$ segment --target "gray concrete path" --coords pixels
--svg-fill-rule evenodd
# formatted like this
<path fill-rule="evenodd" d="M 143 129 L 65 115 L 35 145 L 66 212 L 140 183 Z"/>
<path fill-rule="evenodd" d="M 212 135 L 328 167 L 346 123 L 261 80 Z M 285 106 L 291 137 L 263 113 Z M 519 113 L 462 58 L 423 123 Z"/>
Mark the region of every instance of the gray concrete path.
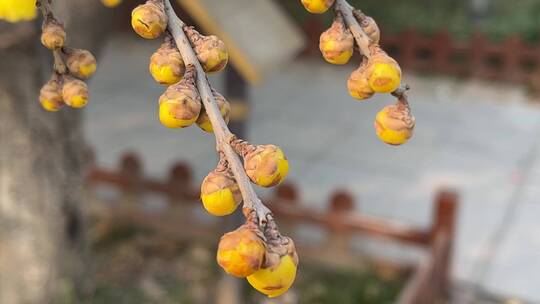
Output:
<path fill-rule="evenodd" d="M 334 67 L 319 61 L 300 61 L 287 66 L 277 75 L 252 91 L 253 105 L 249 137 L 255 143 L 273 143 L 282 147 L 291 161 L 290 179 L 300 186 L 303 196 L 317 208 L 322 208 L 330 192 L 340 187 L 353 192 L 360 202 L 359 208 L 362 212 L 426 226 L 430 220 L 432 196 L 440 186 L 452 186 L 460 191 L 463 203 L 460 210 L 454 276 L 462 282 L 475 277 L 474 268 L 479 260 L 492 256 L 494 260 L 481 282 L 484 287 L 499 294 L 519 297 L 540 302 L 540 176 L 540 153 L 537 149 L 540 126 L 540 109 L 527 104 L 522 89 L 497 83 L 467 82 L 445 78 L 405 76 L 414 89 L 410 95 L 417 124 L 416 136 L 405 146 L 396 148 L 379 143 L 371 125 L 377 111 L 394 100 L 387 96 L 377 96 L 372 100 L 360 103 L 349 98 L 345 85 L 348 74 L 353 67 Z M 145 170 L 149 175 L 164 176 L 173 161 L 186 160 L 193 165 L 196 177 L 200 179 L 215 166 L 214 140 L 196 127 L 183 130 L 167 130 L 157 120 L 157 98 L 164 89 L 153 82 L 147 71 L 147 59 L 157 45 L 153 42 L 120 38 L 113 41 L 101 58 L 98 73 L 91 83 L 91 102 L 86 109 L 86 136 L 98 155 L 100 164 L 112 167 L 123 152 L 135 151 L 144 158 Z M 510 204 L 516 204 L 516 215 L 504 230 L 509 232 L 501 240 L 501 246 L 492 254 L 486 248 Z M 213 78 L 216 87 L 220 87 L 220 78 Z M 530 178 L 524 178 L 529 167 Z"/>

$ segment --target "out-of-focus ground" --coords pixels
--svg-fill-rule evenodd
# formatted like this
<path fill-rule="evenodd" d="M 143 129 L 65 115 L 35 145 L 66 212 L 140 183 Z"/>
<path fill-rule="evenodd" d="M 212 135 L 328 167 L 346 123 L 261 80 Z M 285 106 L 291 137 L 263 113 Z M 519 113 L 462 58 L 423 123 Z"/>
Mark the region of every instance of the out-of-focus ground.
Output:
<path fill-rule="evenodd" d="M 484 288 L 497 294 L 520 297 L 532 301 L 540 301 L 540 260 L 540 238 L 536 232 L 540 230 L 540 149 L 540 108 L 529 103 L 523 89 L 512 85 L 406 74 L 405 79 L 413 88 L 410 97 L 417 122 L 416 135 L 407 145 L 397 148 L 384 145 L 375 136 L 372 124 L 377 111 L 394 100 L 388 96 L 379 96 L 361 104 L 349 97 L 345 85 L 352 66 L 342 67 L 331 66 L 319 60 L 297 60 L 252 90 L 252 106 L 248 138 L 257 143 L 272 143 L 282 147 L 290 160 L 291 167 L 289 179 L 298 185 L 305 200 L 315 208 L 321 208 L 330 192 L 338 188 L 350 190 L 360 202 L 358 211 L 420 225 L 429 225 L 432 197 L 439 186 L 452 186 L 460 191 L 462 203 L 460 208 L 453 272 L 459 283 L 479 279 Z M 168 130 L 160 125 L 157 118 L 157 99 L 164 89 L 155 83 L 147 71 L 148 58 L 158 45 L 154 42 L 142 41 L 130 36 L 113 38 L 102 55 L 98 72 L 91 83 L 91 102 L 86 109 L 86 135 L 98 158 L 98 164 L 113 168 L 122 152 L 135 151 L 144 160 L 146 174 L 164 178 L 172 162 L 185 159 L 192 165 L 197 180 L 201 180 L 216 164 L 214 139 L 195 127 L 183 130 Z M 484 275 L 480 275 L 478 260 L 492 259 Z M 502 235 L 498 232 L 502 219 L 509 211 L 516 213 L 506 222 Z M 498 235 L 499 247 L 488 246 L 494 235 Z M 212 79 L 220 89 L 222 80 L 219 76 Z"/>

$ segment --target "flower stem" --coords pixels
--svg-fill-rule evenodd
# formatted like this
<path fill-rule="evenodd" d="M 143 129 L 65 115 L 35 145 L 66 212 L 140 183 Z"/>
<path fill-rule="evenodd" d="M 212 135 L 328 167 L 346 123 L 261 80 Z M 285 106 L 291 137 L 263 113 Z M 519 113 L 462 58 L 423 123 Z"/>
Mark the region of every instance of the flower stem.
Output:
<path fill-rule="evenodd" d="M 242 164 L 238 156 L 230 144 L 230 140 L 235 137 L 228 128 L 221 114 L 216 102 L 206 75 L 195 53 L 185 32 L 186 25 L 175 13 L 169 0 L 163 0 L 168 18 L 168 28 L 173 37 L 185 63 L 194 65 L 197 71 L 196 83 L 207 114 L 212 125 L 216 141 L 217 151 L 223 153 L 236 180 L 242 193 L 244 213 L 256 215 L 260 226 L 264 227 L 271 218 L 271 211 L 264 205 L 255 192 L 245 172 Z"/>

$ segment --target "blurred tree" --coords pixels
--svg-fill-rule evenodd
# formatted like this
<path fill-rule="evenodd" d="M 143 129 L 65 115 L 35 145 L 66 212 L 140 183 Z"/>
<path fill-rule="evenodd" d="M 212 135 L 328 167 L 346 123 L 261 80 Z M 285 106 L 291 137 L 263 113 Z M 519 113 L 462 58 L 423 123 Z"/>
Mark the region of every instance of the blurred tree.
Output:
<path fill-rule="evenodd" d="M 0 64 L 2 71 L 0 75 L 0 303 L 51 303 L 59 290 L 78 285 L 79 279 L 83 277 L 84 267 L 79 253 L 82 248 L 81 225 L 78 209 L 81 199 L 83 172 L 83 152 L 85 148 L 80 125 L 80 111 L 67 110 L 53 114 L 44 111 L 39 104 L 38 95 L 40 88 L 49 76 L 51 64 L 45 64 L 51 54 L 39 43 L 40 22 L 12 24 L 0 22 L 0 34 L 2 42 L 0 46 Z M 75 0 L 55 0 L 54 4 L 60 18 L 66 22 L 70 46 L 94 48 L 103 40 L 107 27 L 107 14 L 99 1 Z M 105 17 L 96 22 L 98 14 Z"/>
<path fill-rule="evenodd" d="M 360 8 L 369 15 L 375 18 L 384 31 L 391 32 L 399 32 L 409 28 L 416 28 L 425 33 L 432 34 L 441 30 L 447 30 L 457 38 L 468 38 L 474 30 L 480 30 L 487 34 L 495 40 L 501 40 L 510 35 L 518 34 L 524 37 L 528 42 L 538 42 L 540 30 L 540 0 L 521 0 L 517 1 L 499 0 L 410 0 L 406 1 L 384 0 L 350 0 L 351 4 Z M 301 23 L 312 16 L 303 9 L 300 1 L 278 0 L 288 12 Z M 332 14 L 325 14 L 327 25 L 331 22 Z"/>

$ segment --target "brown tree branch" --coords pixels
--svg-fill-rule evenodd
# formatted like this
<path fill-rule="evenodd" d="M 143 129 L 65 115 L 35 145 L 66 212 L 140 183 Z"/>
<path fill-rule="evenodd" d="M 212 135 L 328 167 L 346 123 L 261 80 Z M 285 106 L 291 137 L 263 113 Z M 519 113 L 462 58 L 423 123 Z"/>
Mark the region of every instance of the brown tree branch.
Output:
<path fill-rule="evenodd" d="M 369 52 L 370 40 L 368 36 L 367 36 L 358 22 L 353 13 L 354 9 L 346 0 L 337 0 L 335 6 L 335 10 L 343 16 L 346 23 L 349 29 L 353 35 L 356 41 L 362 55 L 368 58 L 370 57 L 370 50 Z"/>
<path fill-rule="evenodd" d="M 43 26 L 52 18 L 54 21 L 54 16 L 51 7 L 51 0 L 38 0 L 36 4 L 39 8 L 42 14 L 43 18 Z M 64 74 L 67 72 L 67 68 L 62 57 L 62 53 L 60 49 L 52 50 L 54 61 L 54 71 L 60 74 Z"/>
<path fill-rule="evenodd" d="M 364 31 L 360 25 L 355 15 L 355 8 L 348 3 L 347 0 L 336 0 L 335 7 L 336 12 L 342 15 L 349 29 L 353 35 L 356 41 L 362 55 L 369 59 L 370 55 L 369 47 L 371 43 L 369 38 Z M 410 90 L 410 86 L 406 84 L 400 84 L 402 85 L 391 94 L 398 98 L 398 104 L 407 108 L 410 109 L 408 98 L 406 92 Z M 359 11 L 356 11 L 357 14 Z"/>
<path fill-rule="evenodd" d="M 255 213 L 261 226 L 266 225 L 267 221 L 272 220 L 272 213 L 262 202 L 258 197 L 254 190 L 238 156 L 229 143 L 235 137 L 228 128 L 223 118 L 217 105 L 207 78 L 205 73 L 184 31 L 185 24 L 176 14 L 169 0 L 163 0 L 168 18 L 168 28 L 172 35 L 181 54 L 186 65 L 190 64 L 196 67 L 197 75 L 197 86 L 206 111 L 213 128 L 216 140 L 216 147 L 219 152 L 223 152 L 229 164 L 229 166 L 238 184 L 243 198 L 243 207 L 245 213 Z"/>
<path fill-rule="evenodd" d="M 62 74 L 66 74 L 67 72 L 67 68 L 62 56 L 62 52 L 60 49 L 56 49 L 52 51 L 54 60 L 54 71 L 57 73 Z"/>
<path fill-rule="evenodd" d="M 406 108 L 410 110 L 410 106 L 408 101 L 408 97 L 406 93 L 409 89 L 410 91 L 410 86 L 406 84 L 402 84 L 399 88 L 392 92 L 392 95 L 398 99 L 398 105 Z"/>

